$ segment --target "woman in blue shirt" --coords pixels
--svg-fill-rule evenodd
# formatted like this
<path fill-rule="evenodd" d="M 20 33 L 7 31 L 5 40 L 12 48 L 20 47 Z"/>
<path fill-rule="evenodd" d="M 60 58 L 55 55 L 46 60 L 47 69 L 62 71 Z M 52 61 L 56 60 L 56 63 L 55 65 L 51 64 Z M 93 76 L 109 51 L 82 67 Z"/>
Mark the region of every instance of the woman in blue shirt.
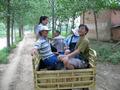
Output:
<path fill-rule="evenodd" d="M 64 42 L 65 44 L 65 50 L 70 50 L 70 52 L 73 52 L 75 48 L 76 44 L 78 41 L 80 37 L 79 36 L 78 32 L 78 28 L 74 28 L 76 29 L 72 29 L 72 35 L 68 36 L 65 40 Z"/>

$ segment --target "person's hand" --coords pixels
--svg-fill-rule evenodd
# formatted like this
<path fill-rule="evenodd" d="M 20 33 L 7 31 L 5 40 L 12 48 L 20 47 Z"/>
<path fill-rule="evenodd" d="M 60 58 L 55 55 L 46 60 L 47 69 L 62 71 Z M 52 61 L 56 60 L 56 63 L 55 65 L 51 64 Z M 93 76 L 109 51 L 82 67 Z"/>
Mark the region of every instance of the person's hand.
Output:
<path fill-rule="evenodd" d="M 59 54 L 58 59 L 64 63 L 65 64 L 67 64 L 69 60 L 69 57 L 66 55 L 60 55 Z"/>
<path fill-rule="evenodd" d="M 38 53 L 36 49 L 32 49 L 31 57 L 32 55 L 33 57 L 33 55 Z"/>
<path fill-rule="evenodd" d="M 63 58 L 66 56 L 64 55 L 59 55 L 58 58 L 60 61 L 63 61 Z"/>
<path fill-rule="evenodd" d="M 62 59 L 63 63 L 66 64 L 68 63 L 69 59 L 69 58 L 66 54 Z"/>
<path fill-rule="evenodd" d="M 72 52 L 68 49 L 66 50 L 65 51 L 65 55 L 71 54 L 69 53 Z"/>

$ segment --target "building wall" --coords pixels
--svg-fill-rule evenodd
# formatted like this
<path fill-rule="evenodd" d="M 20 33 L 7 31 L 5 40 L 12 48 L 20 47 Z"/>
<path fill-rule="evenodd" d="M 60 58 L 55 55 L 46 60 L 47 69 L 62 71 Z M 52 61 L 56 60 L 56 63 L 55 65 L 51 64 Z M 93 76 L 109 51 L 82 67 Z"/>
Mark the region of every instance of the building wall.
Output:
<path fill-rule="evenodd" d="M 112 10 L 111 13 L 111 22 L 113 26 L 116 25 L 120 25 L 120 11 L 118 10 Z"/>
<path fill-rule="evenodd" d="M 99 40 L 106 41 L 112 40 L 111 39 L 111 33 L 110 29 L 111 25 L 111 11 L 109 10 L 104 10 L 106 11 L 102 11 L 97 14 L 97 22 L 98 30 Z M 85 24 L 88 25 L 88 26 L 90 30 L 90 31 L 87 36 L 88 36 L 88 38 L 92 39 L 96 39 L 96 35 L 95 26 L 94 16 L 93 12 L 89 12 L 91 11 L 85 13 Z M 83 19 L 81 17 L 81 23 Z"/>

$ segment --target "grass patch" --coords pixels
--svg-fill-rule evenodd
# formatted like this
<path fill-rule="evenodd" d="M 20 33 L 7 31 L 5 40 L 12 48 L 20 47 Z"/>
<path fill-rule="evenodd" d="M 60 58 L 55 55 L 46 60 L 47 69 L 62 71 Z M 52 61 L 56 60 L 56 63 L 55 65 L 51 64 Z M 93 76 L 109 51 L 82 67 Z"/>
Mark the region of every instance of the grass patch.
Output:
<path fill-rule="evenodd" d="M 114 48 L 113 50 L 112 45 L 113 47 L 114 43 L 110 43 L 98 41 L 91 40 L 90 42 L 91 48 L 95 49 L 97 53 L 98 57 L 98 61 L 103 62 L 110 62 L 114 64 L 116 64 L 120 63 L 120 47 Z"/>
<path fill-rule="evenodd" d="M 12 50 L 17 47 L 17 44 L 24 38 L 20 38 L 18 37 L 17 36 L 16 41 L 10 48 L 6 47 L 1 50 L 0 51 L 0 63 L 5 64 L 9 63 L 8 62 L 8 57 L 11 52 L 11 50 Z"/>
<path fill-rule="evenodd" d="M 22 38 L 16 37 L 16 41 L 15 44 L 17 44 L 21 41 L 23 40 L 23 36 Z"/>
<path fill-rule="evenodd" d="M 11 46 L 9 49 L 8 47 L 4 48 L 1 50 L 0 51 L 0 63 L 5 64 L 9 63 L 8 62 L 8 57 L 12 49 L 16 48 L 16 45 Z"/>
<path fill-rule="evenodd" d="M 6 64 L 7 62 L 7 58 L 11 50 L 10 48 L 2 48 L 4 49 L 0 50 L 0 63 L 2 63 Z"/>

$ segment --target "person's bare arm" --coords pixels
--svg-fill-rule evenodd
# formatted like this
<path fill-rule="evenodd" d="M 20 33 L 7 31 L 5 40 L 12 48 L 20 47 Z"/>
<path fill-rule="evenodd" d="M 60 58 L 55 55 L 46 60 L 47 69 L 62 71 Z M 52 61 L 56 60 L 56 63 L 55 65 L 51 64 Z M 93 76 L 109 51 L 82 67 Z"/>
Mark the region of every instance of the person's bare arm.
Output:
<path fill-rule="evenodd" d="M 77 49 L 73 52 L 69 54 L 64 56 L 65 57 L 59 58 L 62 60 L 60 61 L 64 61 L 62 62 L 66 65 L 70 59 L 71 58 L 75 57 L 78 53 L 79 55 L 80 49 L 79 48 Z"/>
<path fill-rule="evenodd" d="M 69 59 L 70 58 L 77 56 L 76 55 L 80 53 L 80 49 L 79 48 L 77 49 L 71 53 L 67 55 Z"/>

